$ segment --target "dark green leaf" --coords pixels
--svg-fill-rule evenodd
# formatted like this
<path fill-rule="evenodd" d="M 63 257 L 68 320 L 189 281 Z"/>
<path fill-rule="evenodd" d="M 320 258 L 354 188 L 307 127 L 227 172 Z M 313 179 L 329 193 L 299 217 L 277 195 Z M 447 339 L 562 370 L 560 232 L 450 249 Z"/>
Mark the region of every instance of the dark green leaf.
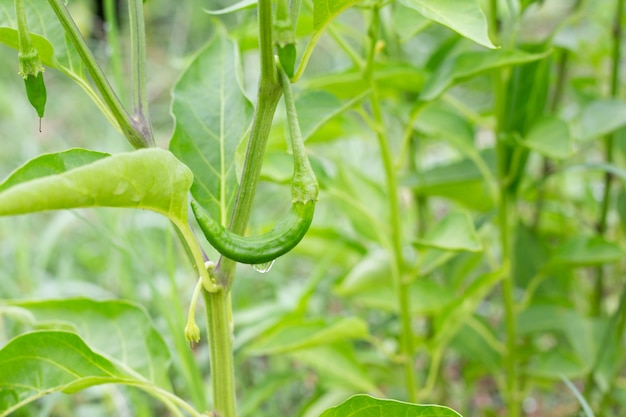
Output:
<path fill-rule="evenodd" d="M 193 171 L 195 177 L 191 191 L 195 199 L 217 220 L 224 223 L 234 203 L 237 187 L 237 177 L 235 159 L 235 151 L 248 132 L 252 119 L 252 105 L 243 94 L 239 80 L 238 54 L 235 44 L 219 30 L 216 36 L 194 59 L 174 88 L 172 110 L 175 117 L 175 129 L 170 145 L 170 150 Z"/>
<path fill-rule="evenodd" d="M 52 325 L 71 326 L 93 350 L 127 366 L 158 385 L 168 387 L 169 383 L 167 374 L 170 356 L 168 348 L 160 334 L 153 325 L 147 313 L 141 306 L 125 301 L 98 301 L 81 298 L 59 300 L 20 302 L 10 303 L 29 312 L 35 320 L 36 325 L 48 328 Z"/>

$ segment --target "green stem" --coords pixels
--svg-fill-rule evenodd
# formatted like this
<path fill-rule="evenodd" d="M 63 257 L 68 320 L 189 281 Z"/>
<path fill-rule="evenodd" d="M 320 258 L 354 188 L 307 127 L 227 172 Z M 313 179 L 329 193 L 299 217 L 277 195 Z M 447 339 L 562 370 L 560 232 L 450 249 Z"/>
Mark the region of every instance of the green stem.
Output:
<path fill-rule="evenodd" d="M 614 20 L 613 29 L 613 39 L 612 58 L 611 77 L 610 96 L 614 98 L 618 97 L 620 74 L 620 63 L 622 43 L 622 20 L 624 5 L 624 0 L 617 0 L 617 8 Z M 600 215 L 597 226 L 597 232 L 600 237 L 606 234 L 608 223 L 607 224 L 608 215 L 611 203 L 611 193 L 614 177 L 612 173 L 606 172 L 604 179 L 604 188 Z M 604 270 L 601 265 L 597 270 L 597 274 L 592 299 L 592 313 L 595 317 L 601 315 L 604 292 Z M 612 164 L 614 160 L 615 135 L 610 133 L 605 139 L 605 160 L 607 164 Z"/>
<path fill-rule="evenodd" d="M 244 234 L 249 218 L 259 178 L 266 146 L 275 110 L 283 91 L 278 82 L 273 51 L 272 30 L 272 0 L 259 0 L 258 5 L 260 50 L 261 56 L 261 74 L 259 83 L 257 107 L 244 163 L 241 180 L 230 225 L 230 230 L 240 235 Z M 230 310 L 231 302 L 229 291 L 234 279 L 236 263 L 222 256 L 214 272 L 216 277 L 225 290 L 214 293 L 202 292 L 207 308 L 207 322 L 209 334 L 209 343 L 211 366 L 211 382 L 215 413 L 221 417 L 236 417 L 236 405 L 234 367 Z"/>
<path fill-rule="evenodd" d="M 496 117 L 496 126 L 499 190 L 498 222 L 500 231 L 501 260 L 503 271 L 502 290 L 504 309 L 504 317 L 506 332 L 506 344 L 507 350 L 504 356 L 504 364 L 506 371 L 506 382 L 507 416 L 512 417 L 519 417 L 521 413 L 521 404 L 518 397 L 518 385 L 516 345 L 516 324 L 514 290 L 514 284 L 512 274 L 512 229 L 514 213 L 514 198 L 509 189 L 508 183 L 509 174 L 508 157 L 511 151 L 502 138 L 506 104 L 506 93 L 503 70 L 496 70 L 493 75 L 494 91 L 494 113 Z M 498 4 L 496 0 L 490 0 L 490 29 L 493 42 L 497 42 L 500 36 L 498 28 Z"/>
<path fill-rule="evenodd" d="M 209 352 L 210 350 L 211 378 L 211 385 L 213 397 L 213 412 L 220 417 L 236 417 L 236 403 L 235 384 L 234 361 L 232 344 L 233 338 L 231 312 L 231 299 L 228 291 L 224 290 L 216 293 L 202 292 L 206 306 Z"/>
<path fill-rule="evenodd" d="M 387 136 L 384 119 L 377 88 L 374 78 L 374 67 L 376 55 L 376 45 L 378 38 L 380 21 L 379 4 L 374 4 L 372 11 L 372 22 L 369 30 L 370 38 L 370 48 L 364 75 L 370 87 L 370 102 L 373 118 L 376 126 L 375 131 L 378 140 L 385 172 L 386 185 L 388 193 L 391 234 L 392 255 L 393 259 L 392 268 L 392 276 L 397 293 L 401 324 L 401 353 L 404 359 L 405 383 L 407 398 L 410 402 L 415 402 L 417 394 L 417 385 L 413 363 L 414 354 L 413 331 L 412 332 L 409 284 L 403 280 L 402 240 L 398 194 L 398 182 L 393 158 L 390 147 L 390 141 Z"/>
<path fill-rule="evenodd" d="M 122 61 L 122 51 L 119 39 L 119 30 L 116 6 L 116 0 L 104 0 L 103 7 L 104 17 L 106 24 L 106 29 L 107 45 L 110 51 L 110 63 L 114 81 L 119 92 L 120 98 L 124 103 L 125 99 L 125 88 Z"/>
<path fill-rule="evenodd" d="M 76 49 L 93 81 L 123 133 L 132 146 L 139 148 L 154 146 L 154 141 L 149 138 L 144 137 L 122 104 L 99 65 L 97 63 L 86 42 L 62 0 L 48 0 L 50 5 L 60 22 L 70 40 Z"/>
<path fill-rule="evenodd" d="M 26 14 L 23 0 L 15 0 L 15 7 L 17 19 L 18 32 L 19 52 L 22 53 L 28 53 L 33 47 L 29 29 L 27 23 Z"/>
<path fill-rule="evenodd" d="M 258 5 L 260 32 L 261 66 L 261 74 L 259 84 L 257 105 L 251 133 L 248 144 L 240 184 L 231 219 L 230 230 L 236 234 L 244 235 L 249 219 L 260 175 L 265 150 L 276 108 L 282 94 L 282 89 L 278 81 L 275 61 L 273 52 L 272 29 L 272 9 L 271 0 L 260 0 Z M 234 270 L 236 263 L 226 258 L 222 257 L 218 263 L 216 270 L 216 275 L 221 285 L 225 288 L 231 288 L 234 277 Z"/>
<path fill-rule="evenodd" d="M 149 112 L 149 104 L 147 91 L 146 48 L 145 22 L 143 12 L 143 0 L 128 0 L 129 12 L 130 40 L 132 78 L 132 91 L 133 95 L 132 108 L 132 115 L 135 126 L 146 140 L 154 146 L 154 140 L 150 115 Z"/>

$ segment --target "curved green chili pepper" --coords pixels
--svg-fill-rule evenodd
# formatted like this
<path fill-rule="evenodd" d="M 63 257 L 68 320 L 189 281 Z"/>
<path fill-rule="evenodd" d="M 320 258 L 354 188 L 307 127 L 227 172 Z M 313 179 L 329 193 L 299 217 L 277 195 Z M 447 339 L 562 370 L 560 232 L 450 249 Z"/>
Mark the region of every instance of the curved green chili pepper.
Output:
<path fill-rule="evenodd" d="M 313 218 L 315 201 L 301 202 L 294 202 L 291 207 L 289 213 L 270 231 L 262 235 L 247 237 L 234 234 L 223 227 L 209 216 L 207 212 L 193 200 L 191 203 L 194 214 L 205 236 L 211 245 L 224 256 L 235 261 L 248 264 L 260 264 L 272 261 L 293 249 L 302 239 L 308 230 Z"/>
<path fill-rule="evenodd" d="M 300 129 L 290 82 L 284 71 L 280 67 L 279 72 L 284 92 L 289 130 L 294 158 L 294 172 L 292 182 L 292 204 L 288 215 L 270 231 L 259 236 L 245 237 L 233 233 L 227 230 L 216 221 L 195 201 L 191 202 L 192 209 L 204 235 L 214 248 L 223 255 L 238 262 L 250 264 L 261 264 L 271 261 L 293 249 L 303 238 L 311 225 L 319 189 L 317 181 L 306 154 Z"/>

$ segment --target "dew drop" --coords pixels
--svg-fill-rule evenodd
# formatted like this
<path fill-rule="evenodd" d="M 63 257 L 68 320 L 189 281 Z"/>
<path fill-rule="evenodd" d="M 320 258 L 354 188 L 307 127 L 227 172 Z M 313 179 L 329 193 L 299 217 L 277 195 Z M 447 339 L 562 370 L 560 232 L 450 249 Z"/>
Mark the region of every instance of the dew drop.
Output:
<path fill-rule="evenodd" d="M 256 264 L 252 265 L 253 269 L 260 273 L 266 273 L 270 271 L 276 260 L 272 260 L 272 261 L 260 264 Z"/>

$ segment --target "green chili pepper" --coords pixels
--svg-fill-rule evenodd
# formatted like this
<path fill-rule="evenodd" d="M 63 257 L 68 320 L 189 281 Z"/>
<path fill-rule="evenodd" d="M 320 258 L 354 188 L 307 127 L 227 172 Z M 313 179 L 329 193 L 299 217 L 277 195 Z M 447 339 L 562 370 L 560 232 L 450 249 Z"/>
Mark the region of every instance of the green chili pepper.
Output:
<path fill-rule="evenodd" d="M 288 215 L 270 231 L 262 235 L 250 237 L 244 237 L 233 233 L 224 228 L 217 222 L 195 201 L 191 202 L 192 209 L 204 235 L 214 248 L 228 258 L 242 263 L 253 264 L 261 264 L 271 261 L 293 249 L 303 238 L 311 225 L 318 193 L 318 186 L 317 181 L 306 154 L 300 129 L 290 82 L 284 71 L 280 67 L 279 72 L 284 93 L 290 136 L 294 158 L 294 172 L 292 182 L 292 204 Z"/>
<path fill-rule="evenodd" d="M 217 251 L 228 258 L 245 264 L 260 264 L 272 261 L 293 249 L 302 239 L 306 233 L 312 221 L 315 204 L 314 200 L 305 203 L 299 202 L 293 203 L 287 216 L 270 231 L 261 235 L 249 237 L 244 237 L 230 232 L 210 217 L 206 211 L 193 200 L 191 203 L 194 214 L 206 238 Z"/>
<path fill-rule="evenodd" d="M 18 27 L 19 50 L 18 55 L 20 74 L 24 79 L 28 100 L 35 109 L 40 119 L 43 118 L 47 98 L 47 94 L 43 74 L 44 68 L 38 52 L 34 47 L 31 40 L 24 9 L 23 0 L 15 0 L 15 5 Z"/>

